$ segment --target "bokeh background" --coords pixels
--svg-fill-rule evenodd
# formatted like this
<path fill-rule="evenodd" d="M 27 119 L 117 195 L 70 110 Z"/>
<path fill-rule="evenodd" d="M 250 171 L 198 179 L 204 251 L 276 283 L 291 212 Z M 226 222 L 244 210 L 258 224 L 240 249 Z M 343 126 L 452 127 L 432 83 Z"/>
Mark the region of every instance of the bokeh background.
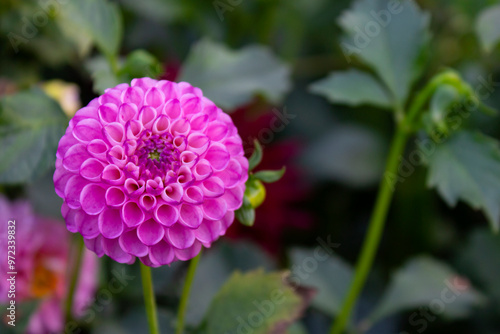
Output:
<path fill-rule="evenodd" d="M 71 116 L 105 88 L 140 75 L 177 81 L 186 79 L 199 87 L 233 117 L 249 154 L 257 138 L 264 148 L 264 159 L 258 169 L 278 169 L 286 164 L 287 172 L 280 182 L 266 185 L 267 199 L 256 211 L 256 225 L 247 228 L 236 221 L 225 236 L 203 255 L 193 288 L 187 319 L 190 330 L 199 332 L 212 299 L 235 270 L 292 270 L 292 274 L 320 244 L 319 239 L 337 244 L 331 257 L 300 278 L 300 283 L 318 291 L 299 317 L 291 317 L 282 333 L 326 333 L 339 308 L 360 249 L 382 175 L 387 151 L 394 130 L 393 113 L 370 105 L 340 105 L 310 91 L 310 84 L 335 71 L 356 67 L 367 68 L 354 57 L 349 63 L 341 46 L 343 33 L 337 22 L 355 1 L 303 0 L 237 0 L 205 1 L 141 0 L 97 1 L 90 14 L 98 21 L 89 27 L 83 13 L 68 8 L 68 1 L 1 0 L 0 11 L 0 193 L 11 201 L 26 200 L 36 216 L 58 221 L 64 227 L 60 211 L 61 200 L 54 194 L 52 178 L 57 142 Z M 500 237 L 492 232 L 483 213 L 461 202 L 451 209 L 428 184 L 426 166 L 417 166 L 412 175 L 398 185 L 374 269 L 355 313 L 354 327 L 361 333 L 500 333 Z M 454 68 L 472 85 L 481 77 L 500 80 L 499 47 L 485 51 L 476 28 L 482 13 L 498 2 L 491 0 L 423 0 L 417 5 L 430 15 L 430 37 L 422 75 L 415 88 L 443 68 Z M 97 271 L 97 287 L 91 307 L 95 312 L 80 322 L 81 333 L 143 333 L 146 327 L 138 265 L 124 266 L 103 258 Z M 186 262 L 153 270 L 163 333 L 170 333 L 186 269 Z M 469 122 L 494 138 L 500 139 L 500 118 L 474 113 Z M 453 302 L 439 303 L 442 292 L 455 278 L 467 286 Z M 108 296 L 105 291 L 116 270 L 125 270 L 130 279 L 124 288 Z M 22 322 L 36 306 L 29 306 L 19 314 L 17 332 L 23 332 Z M 490 107 L 500 109 L 500 94 L 494 92 L 486 102 Z M 25 304 L 48 298 L 49 294 L 32 295 Z M 21 110 L 16 117 L 7 116 L 6 109 Z M 383 315 L 371 323 L 375 309 Z M 113 75 L 113 61 L 122 71 Z"/>

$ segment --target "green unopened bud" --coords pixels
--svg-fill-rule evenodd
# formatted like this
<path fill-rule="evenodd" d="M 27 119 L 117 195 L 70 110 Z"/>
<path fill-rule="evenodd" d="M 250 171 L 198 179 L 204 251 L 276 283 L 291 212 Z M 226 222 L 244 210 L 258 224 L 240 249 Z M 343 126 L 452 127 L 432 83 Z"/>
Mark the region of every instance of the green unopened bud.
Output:
<path fill-rule="evenodd" d="M 255 208 L 259 207 L 263 202 L 265 200 L 266 194 L 266 190 L 262 182 L 254 178 L 252 178 L 247 181 L 246 188 L 244 196 L 248 199 L 252 207 Z"/>

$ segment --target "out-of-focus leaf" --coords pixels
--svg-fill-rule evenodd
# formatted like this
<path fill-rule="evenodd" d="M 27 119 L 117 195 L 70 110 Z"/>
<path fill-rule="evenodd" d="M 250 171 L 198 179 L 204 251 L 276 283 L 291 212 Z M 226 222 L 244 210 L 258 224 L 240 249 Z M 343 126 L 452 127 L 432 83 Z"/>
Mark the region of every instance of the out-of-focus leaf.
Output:
<path fill-rule="evenodd" d="M 146 77 L 155 78 L 159 76 L 163 71 L 162 65 L 158 59 L 148 52 L 144 50 L 136 50 L 131 53 L 127 56 L 123 65 L 119 71 L 120 75 L 125 76 L 129 79 L 124 82 L 128 82 L 135 78 Z"/>
<path fill-rule="evenodd" d="M 67 119 L 58 104 L 44 94 L 38 89 L 34 89 L 5 97 L 0 101 L 0 157 L 0 183 L 7 183 L 12 184 L 30 181 L 46 172 L 49 167 L 54 166 L 57 146 L 67 124 Z"/>
<path fill-rule="evenodd" d="M 254 140 L 254 147 L 255 147 L 254 151 L 249 159 L 249 170 L 251 170 L 255 168 L 262 160 L 263 154 L 262 147 L 258 140 Z"/>
<path fill-rule="evenodd" d="M 286 273 L 282 272 L 266 273 L 261 269 L 247 273 L 235 272 L 218 292 L 211 304 L 205 319 L 207 334 L 238 333 L 251 330 L 253 334 L 265 334 L 273 332 L 282 332 L 298 318 L 306 306 L 306 302 L 299 292 L 286 283 Z"/>
<path fill-rule="evenodd" d="M 110 57 L 117 55 L 122 38 L 123 30 L 123 24 L 121 14 L 117 5 L 107 0 L 71 0 L 61 6 L 63 15 L 65 15 L 65 19 L 81 29 L 92 38 L 101 52 Z"/>
<path fill-rule="evenodd" d="M 450 85 L 443 85 L 438 87 L 436 91 L 432 97 L 430 103 L 430 117 L 431 127 L 436 127 L 440 130 L 446 133 L 448 132 L 448 127 L 446 123 L 446 118 L 448 114 L 449 110 L 453 103 L 459 99 L 460 95 L 456 88 Z"/>
<path fill-rule="evenodd" d="M 500 40 L 500 5 L 496 5 L 487 8 L 480 13 L 477 18 L 476 23 L 476 31 L 483 47 L 487 52 L 491 52 L 493 48 L 497 45 Z"/>
<path fill-rule="evenodd" d="M 387 290 L 378 305 L 368 319 L 373 323 L 387 316 L 395 313 L 420 307 L 432 307 L 432 303 L 443 305 L 441 314 L 446 317 L 451 318 L 459 318 L 467 316 L 473 307 L 480 305 L 485 302 L 485 297 L 472 287 L 467 279 L 458 275 L 450 268 L 445 264 L 431 258 L 425 257 L 419 257 L 411 260 L 400 269 L 395 272 Z"/>
<path fill-rule="evenodd" d="M 500 300 L 500 286 L 498 283 L 498 277 L 500 277 L 500 236 L 492 234 L 489 230 L 478 230 L 473 232 L 466 244 L 461 249 L 458 257 L 457 264 L 472 280 L 485 289 L 485 291 L 497 301 L 497 307 Z"/>
<path fill-rule="evenodd" d="M 331 315 L 335 315 L 339 313 L 345 296 L 349 288 L 350 283 L 352 279 L 352 268 L 339 257 L 333 253 L 333 249 L 326 249 L 319 246 L 315 250 L 293 249 L 290 254 L 292 264 L 291 271 L 290 280 L 295 283 L 316 288 L 317 293 L 311 304 L 324 312 Z"/>
<path fill-rule="evenodd" d="M 428 157 L 429 171 L 427 183 L 431 187 L 435 187 L 443 199 L 451 206 L 455 206 L 458 200 L 463 200 L 475 209 L 483 209 L 493 230 L 498 231 L 500 224 L 500 150 L 498 142 L 492 138 L 481 134 L 461 131 L 442 144 L 437 146 L 435 152 Z"/>
<path fill-rule="evenodd" d="M 143 333 L 145 328 L 148 328 L 148 321 L 146 315 L 146 311 L 144 307 L 135 307 L 121 315 L 119 319 L 113 319 L 108 317 L 93 328 L 92 333 L 98 334 L 102 333 L 111 334 L 130 334 Z M 162 334 L 173 334 L 175 330 L 173 325 L 175 321 L 175 316 L 165 309 L 159 308 L 158 311 L 158 322 Z"/>
<path fill-rule="evenodd" d="M 391 108 L 391 102 L 389 94 L 379 81 L 369 74 L 365 72 L 355 69 L 350 69 L 343 72 L 333 72 L 327 77 L 314 83 L 310 87 L 310 91 L 323 96 L 333 103 L 339 103 L 354 106 L 369 104 L 385 108 Z"/>
<path fill-rule="evenodd" d="M 244 241 L 232 242 L 230 243 L 222 241 L 212 250 L 206 252 L 201 259 L 193 282 L 192 289 L 189 299 L 189 306 L 186 316 L 186 323 L 195 326 L 201 322 L 209 307 L 212 300 L 218 291 L 235 270 L 246 271 L 258 268 L 263 268 L 266 270 L 275 270 L 275 265 L 267 254 L 255 245 Z"/>
<path fill-rule="evenodd" d="M 189 5 L 175 0 L 142 0 L 139 2 L 135 0 L 121 0 L 122 4 L 135 13 L 145 17 L 145 18 L 154 20 L 161 23 L 168 23 L 184 15 L 187 10 L 189 10 Z"/>
<path fill-rule="evenodd" d="M 349 60 L 355 55 L 367 64 L 370 65 L 390 90 L 396 101 L 403 104 L 407 97 L 412 83 L 420 73 L 420 69 L 417 63 L 423 47 L 429 38 L 429 15 L 421 11 L 413 0 L 394 1 L 378 0 L 359 0 L 339 18 L 339 24 L 347 34 L 341 45 L 344 54 Z"/>
<path fill-rule="evenodd" d="M 93 89 L 96 94 L 103 94 L 105 89 L 113 87 L 123 82 L 113 72 L 107 60 L 104 57 L 98 56 L 89 60 L 85 63 L 85 67 L 90 74 L 92 78 L 93 82 Z"/>
<path fill-rule="evenodd" d="M 310 147 L 302 158 L 303 163 L 312 174 L 312 176 L 321 180 L 325 179 L 334 180 L 353 187 L 361 187 L 373 185 L 379 180 L 383 172 L 385 152 L 386 150 L 384 141 L 377 134 L 370 130 L 356 125 L 344 125 L 334 127 L 330 132 L 311 145 Z"/>
<path fill-rule="evenodd" d="M 273 102 L 279 102 L 288 91 L 290 87 L 290 68 L 282 62 L 266 47 L 255 45 L 249 46 L 237 51 L 230 50 L 224 45 L 207 40 L 202 40 L 194 45 L 181 71 L 180 81 L 186 81 L 203 90 L 205 96 L 209 98 L 219 106 L 229 111 L 234 108 L 249 102 L 255 95 L 259 94 Z"/>

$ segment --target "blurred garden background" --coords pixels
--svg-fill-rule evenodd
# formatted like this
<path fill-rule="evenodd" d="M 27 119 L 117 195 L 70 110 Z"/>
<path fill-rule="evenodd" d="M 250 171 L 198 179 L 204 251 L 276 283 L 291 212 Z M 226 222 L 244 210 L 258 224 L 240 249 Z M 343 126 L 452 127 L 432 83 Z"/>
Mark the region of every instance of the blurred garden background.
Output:
<path fill-rule="evenodd" d="M 69 282 L 78 235 L 41 232 L 42 221 L 64 229 L 60 199 L 54 191 L 53 177 L 56 147 L 74 113 L 108 88 L 141 76 L 192 83 L 234 119 L 249 157 L 257 138 L 265 152 L 259 169 L 288 169 L 281 181 L 266 185 L 266 200 L 256 210 L 255 224 L 249 228 L 235 221 L 225 236 L 203 253 L 190 297 L 186 321 L 188 333 L 263 333 L 326 334 L 342 307 L 365 236 L 379 186 L 388 177 L 397 177 L 395 192 L 373 268 L 348 327 L 351 333 L 476 333 L 500 333 L 500 237 L 497 233 L 500 222 L 500 119 L 492 110 L 500 110 L 500 8 L 496 0 L 417 1 L 351 0 L 222 0 L 208 1 L 140 0 L 2 0 L 0 7 L 0 203 L 2 260 L 7 263 L 7 221 L 16 217 L 18 235 L 24 220 L 34 220 L 36 228 L 17 244 L 17 262 L 29 256 L 22 299 L 18 303 L 16 328 L 9 327 L 6 308 L 2 306 L 2 333 L 23 333 L 45 300 L 61 304 Z M 87 298 L 65 333 L 145 334 L 147 328 L 138 263 L 123 266 L 105 257 L 97 261 L 84 258 L 88 277 Z M 420 90 L 439 73 L 451 72 L 472 90 L 480 104 L 451 126 L 450 109 L 463 91 L 445 88 L 428 100 L 418 128 L 400 159 L 401 168 L 397 176 L 384 174 L 384 168 L 396 122 Z M 177 263 L 152 270 L 162 333 L 174 333 L 175 316 L 188 263 Z M 281 278 L 286 274 L 294 288 L 289 298 L 268 310 L 265 305 L 272 288 L 285 284 Z M 45 244 L 60 244 L 58 273 L 38 261 L 47 253 Z M 41 320 L 30 324 L 31 333 L 50 333 L 42 322 L 63 320 L 49 305 Z M 240 317 L 230 316 L 231 303 L 246 303 L 249 314 Z M 436 130 L 444 140 L 432 140 Z M 1 295 L 0 303 L 7 305 L 8 297 Z"/>

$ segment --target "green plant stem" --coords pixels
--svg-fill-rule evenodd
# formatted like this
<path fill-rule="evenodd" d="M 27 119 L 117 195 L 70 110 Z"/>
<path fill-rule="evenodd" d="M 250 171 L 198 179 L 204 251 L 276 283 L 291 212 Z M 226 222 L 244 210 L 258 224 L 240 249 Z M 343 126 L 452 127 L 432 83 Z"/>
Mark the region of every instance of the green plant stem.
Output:
<path fill-rule="evenodd" d="M 150 334 L 159 334 L 159 328 L 157 314 L 156 305 L 151 272 L 151 268 L 145 265 L 141 261 L 141 274 L 143 289 L 145 305 Z"/>
<path fill-rule="evenodd" d="M 65 308 L 65 320 L 67 324 L 72 318 L 72 309 L 75 291 L 78 280 L 82 262 L 84 246 L 83 239 L 79 236 L 76 237 L 77 241 L 76 250 L 74 263 L 74 267 L 72 268 L 69 289 L 68 287 L 68 292 L 66 297 Z"/>
<path fill-rule="evenodd" d="M 335 320 L 330 331 L 331 334 L 341 334 L 344 330 L 350 318 L 351 312 L 363 288 L 371 268 L 379 245 L 387 214 L 392 199 L 396 181 L 400 158 L 404 151 L 409 134 L 403 126 L 398 126 L 397 130 L 393 138 L 382 181 L 369 225 L 368 231 L 362 249 L 361 254 L 356 265 L 355 275 L 343 304 L 342 310 Z"/>
<path fill-rule="evenodd" d="M 190 262 L 183 289 L 180 302 L 177 319 L 177 323 L 176 334 L 183 334 L 184 330 L 184 326 L 185 316 L 188 304 L 188 301 L 192 284 L 201 255 L 201 249 L 200 252 L 195 258 L 193 258 Z"/>

